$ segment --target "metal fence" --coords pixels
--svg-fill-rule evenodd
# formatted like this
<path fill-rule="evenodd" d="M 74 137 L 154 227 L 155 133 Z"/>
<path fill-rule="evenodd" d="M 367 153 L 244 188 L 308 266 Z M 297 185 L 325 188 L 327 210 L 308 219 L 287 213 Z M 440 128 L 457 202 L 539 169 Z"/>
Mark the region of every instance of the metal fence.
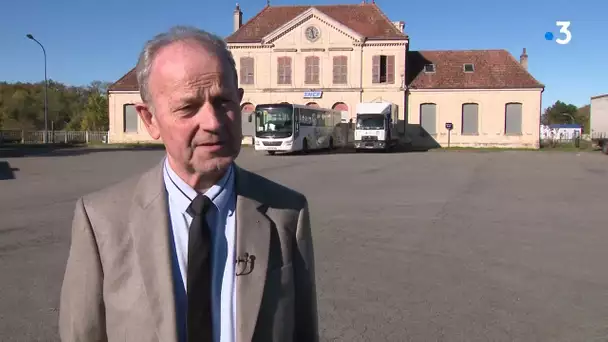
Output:
<path fill-rule="evenodd" d="M 48 131 L 48 143 L 55 143 L 76 144 L 80 143 L 108 143 L 108 132 L 104 131 Z M 44 131 L 11 130 L 0 130 L 0 144 L 35 144 L 44 142 Z"/>
<path fill-rule="evenodd" d="M 566 148 L 587 149 L 591 149 L 594 147 L 592 141 L 588 139 L 584 139 L 580 137 L 573 138 L 564 139 L 552 138 L 554 139 L 549 138 L 541 139 L 540 142 L 540 148 L 550 149 L 553 148 Z"/>

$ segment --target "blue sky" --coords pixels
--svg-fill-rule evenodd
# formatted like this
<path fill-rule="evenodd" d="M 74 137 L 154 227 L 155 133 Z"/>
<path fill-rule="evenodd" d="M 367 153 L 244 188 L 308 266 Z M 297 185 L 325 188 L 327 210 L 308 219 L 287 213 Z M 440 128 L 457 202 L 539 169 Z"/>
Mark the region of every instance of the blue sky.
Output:
<path fill-rule="evenodd" d="M 506 49 L 518 59 L 525 46 L 529 56 L 529 70 L 546 88 L 543 98 L 543 108 L 558 100 L 581 106 L 588 103 L 591 96 L 608 93 L 608 0 L 516 0 L 502 1 L 480 0 L 445 0 L 423 1 L 379 0 L 377 4 L 393 20 L 404 20 L 413 50 L 474 49 Z M 143 43 L 157 33 L 177 24 L 194 25 L 226 37 L 232 31 L 232 13 L 236 3 L 204 0 L 103 0 L 31 0 L 27 1 L 10 1 L 3 5 L 0 23 L 0 80 L 33 82 L 43 79 L 42 51 L 35 43 L 25 38 L 25 34 L 31 33 L 44 44 L 48 55 L 48 78 L 74 85 L 88 84 L 92 80 L 115 81 L 133 67 Z M 567 46 L 545 40 L 545 33 L 550 30 L 559 38 L 559 29 L 554 25 L 557 20 L 571 21 L 572 40 Z M 358 3 L 361 0 L 271 0 L 271 5 Z M 240 0 L 245 22 L 265 6 L 266 0 Z"/>

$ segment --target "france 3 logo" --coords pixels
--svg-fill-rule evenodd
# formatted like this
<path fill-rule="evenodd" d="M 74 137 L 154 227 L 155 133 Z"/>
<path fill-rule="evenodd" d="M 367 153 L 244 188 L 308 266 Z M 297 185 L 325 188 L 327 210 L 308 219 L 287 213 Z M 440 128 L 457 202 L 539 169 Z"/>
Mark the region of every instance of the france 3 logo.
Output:
<path fill-rule="evenodd" d="M 556 39 L 555 40 L 555 42 L 562 45 L 566 45 L 567 44 L 571 41 L 572 37 L 572 33 L 570 32 L 570 28 L 571 22 L 569 21 L 556 21 L 556 26 L 560 28 L 559 33 L 563 34 L 563 36 Z M 554 40 L 555 36 L 554 35 L 551 31 L 549 31 L 545 33 L 545 40 L 550 41 Z"/>

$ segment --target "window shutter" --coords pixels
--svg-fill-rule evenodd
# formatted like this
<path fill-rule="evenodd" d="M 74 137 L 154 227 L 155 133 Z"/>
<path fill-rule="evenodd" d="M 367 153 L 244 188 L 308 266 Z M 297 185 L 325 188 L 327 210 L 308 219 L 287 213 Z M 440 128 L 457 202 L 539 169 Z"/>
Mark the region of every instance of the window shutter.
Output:
<path fill-rule="evenodd" d="M 392 84 L 394 83 L 395 79 L 395 56 L 393 55 L 389 55 L 391 56 L 387 56 L 386 75 L 387 83 Z"/>
<path fill-rule="evenodd" d="M 283 70 L 283 59 L 284 58 L 280 57 L 278 58 L 277 59 L 277 84 L 282 84 L 282 80 L 281 77 Z"/>
<path fill-rule="evenodd" d="M 320 65 L 319 57 L 314 57 L 312 58 L 313 62 L 313 71 L 312 69 L 313 75 L 313 83 L 318 84 L 319 84 L 319 77 L 320 69 L 319 65 Z"/>
<path fill-rule="evenodd" d="M 306 84 L 310 84 L 314 83 L 314 58 L 316 58 L 312 56 L 308 56 L 306 57 L 305 58 L 305 82 Z"/>
<path fill-rule="evenodd" d="M 240 83 L 243 84 L 253 84 L 254 82 L 254 59 L 251 57 L 242 57 L 240 60 Z"/>
<path fill-rule="evenodd" d="M 249 57 L 248 60 L 248 74 L 247 76 L 248 84 L 254 84 L 255 78 L 255 62 L 253 57 Z"/>
<path fill-rule="evenodd" d="M 379 55 L 375 55 L 372 59 L 372 83 L 379 83 L 380 81 L 380 57 Z"/>
<path fill-rule="evenodd" d="M 334 56 L 333 59 L 333 83 L 336 84 L 346 84 L 346 73 L 347 69 L 346 62 L 346 56 Z"/>
<path fill-rule="evenodd" d="M 292 74 L 291 61 L 291 57 L 285 57 L 285 61 L 286 77 L 286 84 L 291 84 L 292 82 Z"/>
<path fill-rule="evenodd" d="M 246 58 L 244 57 L 243 56 L 240 60 L 240 68 L 239 72 L 240 76 L 240 83 L 245 85 L 247 73 L 246 67 L 247 69 L 246 62 Z"/>
<path fill-rule="evenodd" d="M 341 69 L 340 79 L 340 83 L 345 84 L 347 84 L 348 80 L 348 57 L 346 56 L 342 56 L 341 59 L 341 66 L 340 71 Z"/>
<path fill-rule="evenodd" d="M 339 65 L 340 61 L 340 57 L 338 56 L 334 56 L 333 59 L 333 65 L 332 72 L 333 82 L 334 84 L 339 83 L 339 73 L 340 69 Z"/>

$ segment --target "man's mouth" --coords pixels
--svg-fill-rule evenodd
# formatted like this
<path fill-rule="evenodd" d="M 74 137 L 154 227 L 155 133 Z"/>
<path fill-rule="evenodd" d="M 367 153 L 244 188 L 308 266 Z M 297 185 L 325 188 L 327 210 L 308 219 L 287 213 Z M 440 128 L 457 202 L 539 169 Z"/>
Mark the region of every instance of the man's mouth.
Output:
<path fill-rule="evenodd" d="M 196 145 L 199 146 L 208 147 L 211 146 L 217 146 L 224 145 L 224 142 L 222 141 L 213 141 L 215 142 L 210 142 L 200 143 Z"/>

